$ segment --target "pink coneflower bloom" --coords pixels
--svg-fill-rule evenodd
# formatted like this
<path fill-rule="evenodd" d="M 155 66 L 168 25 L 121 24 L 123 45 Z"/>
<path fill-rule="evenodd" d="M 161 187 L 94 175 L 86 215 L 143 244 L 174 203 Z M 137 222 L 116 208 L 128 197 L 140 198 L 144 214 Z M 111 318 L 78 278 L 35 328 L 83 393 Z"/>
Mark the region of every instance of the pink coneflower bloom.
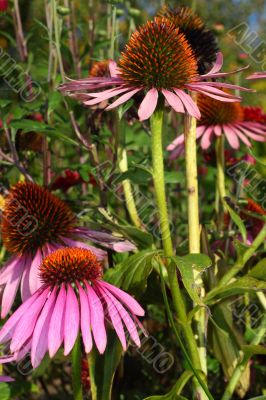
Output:
<path fill-rule="evenodd" d="M 140 340 L 137 329 L 140 324 L 136 316 L 144 316 L 144 311 L 134 298 L 120 289 L 102 280 L 102 268 L 94 253 L 87 249 L 75 248 L 63 248 L 49 255 L 43 260 L 39 270 L 42 285 L 26 302 L 21 305 L 7 321 L 0 331 L 0 344 L 4 344 L 11 352 L 1 358 L 0 362 L 20 361 L 29 352 L 31 356 L 31 362 L 34 368 L 38 367 L 48 350 L 51 358 L 55 355 L 59 348 L 64 344 L 64 354 L 67 355 L 71 352 L 80 330 L 86 354 L 90 352 L 93 346 L 93 339 L 100 353 L 105 351 L 107 344 L 106 324 L 105 319 L 112 325 L 116 332 L 124 350 L 127 348 L 126 329 L 135 344 L 140 347 Z"/>
<path fill-rule="evenodd" d="M 266 72 L 256 72 L 252 74 L 247 77 L 246 79 L 252 80 L 257 79 L 262 79 L 266 78 Z"/>
<path fill-rule="evenodd" d="M 148 22 L 133 33 L 118 63 L 111 61 L 109 65 L 111 77 L 87 78 L 78 80 L 72 80 L 60 86 L 61 91 L 81 101 L 87 106 L 92 106 L 108 99 L 119 96 L 117 100 L 107 106 L 105 110 L 111 110 L 126 102 L 139 92 L 145 93 L 138 110 L 139 120 L 145 120 L 151 117 L 157 106 L 160 97 L 165 99 L 171 108 L 178 112 L 187 113 L 200 119 L 200 110 L 186 91 L 189 90 L 202 93 L 219 100 L 229 102 L 239 100 L 240 98 L 218 89 L 222 87 L 243 90 L 250 90 L 221 82 L 206 81 L 226 76 L 230 73 L 219 73 L 223 61 L 221 53 L 218 54 L 216 63 L 208 73 L 203 75 L 198 74 L 197 60 L 191 47 L 184 34 L 171 22 L 166 18 L 155 17 L 153 21 Z"/>
<path fill-rule="evenodd" d="M 127 240 L 123 240 L 106 232 L 95 231 L 78 225 L 76 217 L 68 205 L 59 198 L 52 194 L 49 190 L 34 183 L 22 182 L 12 187 L 5 201 L 2 216 L 2 223 L 1 230 L 4 246 L 13 255 L 0 270 L 1 306 L 1 317 L 4 318 L 10 310 L 14 301 L 19 285 L 21 286 L 21 294 L 23 302 L 42 285 L 38 276 L 38 267 L 41 262 L 42 258 L 59 248 L 68 246 L 83 247 L 91 250 L 102 260 L 106 255 L 106 251 L 87 244 L 82 241 L 89 241 L 99 244 L 104 247 L 120 252 L 131 251 L 136 247 Z"/>
<path fill-rule="evenodd" d="M 224 134 L 230 146 L 234 149 L 238 149 L 241 141 L 250 148 L 252 145 L 249 139 L 262 142 L 266 141 L 266 125 L 258 122 L 250 121 L 244 119 L 244 109 L 239 102 L 230 103 L 226 103 L 212 99 L 204 95 L 198 95 L 198 105 L 201 112 L 201 119 L 198 124 L 196 131 L 197 139 L 200 139 L 200 144 L 203 150 L 210 148 L 214 138 Z M 170 159 L 176 158 L 179 155 L 181 150 L 184 145 L 184 133 L 175 139 L 166 149 L 171 152 Z"/>

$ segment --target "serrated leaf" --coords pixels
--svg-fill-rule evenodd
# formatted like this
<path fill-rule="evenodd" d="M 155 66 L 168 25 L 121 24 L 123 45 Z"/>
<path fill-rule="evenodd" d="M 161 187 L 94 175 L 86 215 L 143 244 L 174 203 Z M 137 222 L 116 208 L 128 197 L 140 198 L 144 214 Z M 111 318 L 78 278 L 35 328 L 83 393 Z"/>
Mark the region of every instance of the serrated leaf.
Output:
<path fill-rule="evenodd" d="M 145 290 L 148 276 L 149 276 L 154 266 L 153 263 L 154 257 L 158 254 L 158 250 L 144 250 L 127 258 L 126 260 L 116 266 L 115 268 L 107 270 L 104 277 L 107 281 L 117 286 L 122 288 L 126 291 L 142 294 Z"/>
<path fill-rule="evenodd" d="M 245 225 L 244 223 L 236 212 L 225 202 L 224 201 L 225 206 L 229 213 L 233 221 L 237 226 L 238 227 L 244 242 L 245 244 L 247 239 L 247 234 Z"/>

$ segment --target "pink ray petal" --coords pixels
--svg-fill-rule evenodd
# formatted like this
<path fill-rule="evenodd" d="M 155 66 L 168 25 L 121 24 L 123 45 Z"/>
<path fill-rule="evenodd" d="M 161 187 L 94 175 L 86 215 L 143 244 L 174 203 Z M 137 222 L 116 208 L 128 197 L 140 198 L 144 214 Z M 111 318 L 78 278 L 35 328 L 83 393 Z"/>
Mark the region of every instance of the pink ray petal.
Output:
<path fill-rule="evenodd" d="M 6 382 L 7 383 L 15 381 L 14 379 L 8 376 L 0 376 L 0 382 Z"/>
<path fill-rule="evenodd" d="M 0 331 L 0 343 L 10 340 L 17 325 L 19 321 L 24 315 L 27 311 L 34 303 L 37 299 L 37 298 L 41 296 L 43 292 L 43 288 L 42 288 L 38 291 L 22 304 L 11 316 L 6 322 Z M 48 289 L 47 288 L 46 291 L 46 295 L 48 291 Z"/>
<path fill-rule="evenodd" d="M 95 343 L 101 355 L 104 352 L 107 344 L 107 338 L 104 319 L 104 312 L 102 304 L 100 299 L 96 293 L 93 289 L 89 284 L 85 282 L 87 290 L 88 297 L 90 309 L 92 331 Z"/>
<path fill-rule="evenodd" d="M 139 120 L 142 121 L 148 119 L 152 115 L 156 108 L 158 99 L 158 92 L 155 88 L 151 88 L 146 94 L 139 107 L 138 112 Z"/>
<path fill-rule="evenodd" d="M 214 128 L 213 126 L 209 126 L 206 130 L 202 136 L 201 141 L 201 146 L 204 150 L 208 148 L 211 144 L 211 139 L 214 132 Z"/>
<path fill-rule="evenodd" d="M 221 90 L 210 85 L 206 85 L 205 82 L 200 82 L 196 85 L 189 85 L 191 88 L 191 86 L 195 88 L 195 89 L 199 91 L 206 92 L 217 95 L 220 97 L 225 98 L 223 101 L 226 101 L 226 99 L 233 99 L 236 101 L 241 99 L 241 97 L 233 95 L 234 94 L 229 94 Z"/>
<path fill-rule="evenodd" d="M 95 284 L 95 285 L 100 292 L 102 296 L 106 302 L 109 315 L 113 326 L 115 330 L 122 345 L 123 350 L 126 351 L 127 347 L 126 339 L 123 324 L 121 318 L 117 309 L 114 303 L 110 297 L 108 291 L 99 285 Z"/>
<path fill-rule="evenodd" d="M 99 284 L 110 291 L 111 293 L 115 295 L 116 298 L 123 302 L 132 313 L 137 315 L 140 316 L 144 316 L 145 312 L 144 310 L 134 298 L 127 293 L 120 289 L 115 286 L 111 285 L 111 284 L 104 281 L 97 282 L 99 286 Z"/>
<path fill-rule="evenodd" d="M 11 353 L 18 351 L 31 336 L 34 330 L 36 322 L 41 311 L 47 299 L 48 290 L 43 290 L 39 296 L 34 302 L 29 309 L 27 309 L 24 315 L 20 318 L 13 334 L 12 339 L 10 346 Z"/>
<path fill-rule="evenodd" d="M 231 147 L 235 149 L 238 149 L 240 144 L 239 145 L 239 140 L 237 135 L 235 133 L 227 124 L 223 125 L 223 130 L 228 141 Z"/>
<path fill-rule="evenodd" d="M 21 257 L 19 256 L 12 256 L 3 266 L 0 270 L 0 285 L 6 284 L 10 277 L 13 273 L 14 268 L 16 268 L 16 265 L 21 262 Z"/>
<path fill-rule="evenodd" d="M 31 293 L 29 283 L 29 277 L 31 265 L 32 259 L 31 259 L 26 267 L 24 270 L 21 281 L 20 288 L 22 302 L 26 301 L 31 295 Z"/>
<path fill-rule="evenodd" d="M 214 65 L 210 71 L 206 74 L 201 76 L 205 76 L 207 77 L 212 74 L 215 74 L 220 71 L 223 65 L 223 56 L 222 52 L 218 52 L 216 55 L 216 60 Z"/>
<path fill-rule="evenodd" d="M 1 308 L 1 318 L 5 318 L 6 316 L 9 312 L 13 304 L 21 279 L 24 269 L 24 267 L 26 258 L 25 256 L 20 258 L 18 263 L 14 265 L 11 273 L 3 291 L 2 297 Z"/>
<path fill-rule="evenodd" d="M 30 356 L 32 341 L 31 337 L 18 351 L 14 353 L 14 357 L 16 362 L 18 362 L 22 360 L 28 355 Z"/>
<path fill-rule="evenodd" d="M 64 323 L 66 303 L 66 290 L 64 284 L 58 293 L 52 316 L 50 322 L 48 336 L 48 344 L 49 354 L 51 358 L 54 356 L 63 342 L 64 338 Z"/>
<path fill-rule="evenodd" d="M 31 293 L 32 294 L 41 287 L 42 283 L 40 279 L 39 270 L 40 264 L 41 266 L 42 258 L 43 258 L 40 250 L 38 249 L 33 260 L 30 268 L 29 277 L 29 286 Z"/>
<path fill-rule="evenodd" d="M 67 238 L 62 238 L 62 239 L 67 246 L 71 247 L 75 247 L 82 248 L 92 251 L 97 257 L 100 260 L 104 259 L 107 255 L 106 251 L 103 250 L 87 244 L 83 242 L 81 242 Z"/>
<path fill-rule="evenodd" d="M 200 119 L 201 115 L 200 111 L 197 105 L 189 95 L 180 89 L 174 88 L 174 90 L 178 97 L 180 98 L 184 105 L 188 113 L 192 116 L 198 119 Z"/>
<path fill-rule="evenodd" d="M 173 160 L 183 155 L 184 155 L 185 149 L 185 148 L 184 144 L 182 144 L 178 146 L 172 151 L 171 152 L 169 156 L 169 160 Z"/>
<path fill-rule="evenodd" d="M 67 292 L 65 312 L 64 333 L 64 356 L 68 355 L 72 349 L 76 341 L 79 330 L 80 322 L 80 315 L 79 306 L 78 302 L 77 297 L 71 285 L 69 283 L 67 286 Z"/>
<path fill-rule="evenodd" d="M 252 74 L 247 77 L 246 79 L 250 80 L 255 79 L 259 79 L 266 78 L 266 72 L 256 72 Z"/>
<path fill-rule="evenodd" d="M 40 364 L 44 357 L 48 349 L 48 331 L 50 322 L 54 307 L 56 299 L 56 294 L 57 288 L 54 288 L 52 292 L 46 302 L 36 323 L 33 334 L 31 349 L 31 361 L 33 368 L 37 368 Z"/>
<path fill-rule="evenodd" d="M 139 348 L 140 346 L 140 341 L 138 333 L 136 327 L 135 323 L 134 323 L 129 314 L 123 306 L 122 303 L 119 302 L 116 297 L 112 295 L 112 294 L 109 290 L 105 288 L 105 293 L 108 294 L 109 299 L 112 301 L 115 306 L 129 333 L 132 339 Z M 100 282 L 100 286 L 101 284 L 103 282 Z M 99 286 L 99 281 L 98 284 Z"/>
<path fill-rule="evenodd" d="M 261 123 L 259 127 L 257 124 L 250 122 L 240 122 L 240 126 L 241 125 L 246 128 L 249 129 L 254 132 L 262 135 L 266 133 L 265 128 L 266 130 L 266 127 L 263 125 Z"/>
<path fill-rule="evenodd" d="M 184 134 L 182 134 L 180 135 L 169 144 L 166 149 L 169 151 L 171 151 L 175 149 L 177 147 L 183 144 L 184 144 Z"/>
<path fill-rule="evenodd" d="M 138 92 L 142 89 L 141 88 L 137 88 L 137 89 L 132 90 L 129 92 L 125 94 L 120 97 L 114 102 L 106 108 L 106 110 L 110 110 L 117 107 L 122 104 L 129 100 L 131 98 Z"/>
<path fill-rule="evenodd" d="M 105 100 L 109 99 L 118 95 L 125 92 L 129 92 L 131 88 L 127 87 L 125 88 L 120 88 L 115 90 L 113 89 L 107 93 L 105 92 L 95 93 L 91 93 L 90 95 L 95 97 L 94 99 L 90 100 L 84 102 L 84 105 L 94 105 L 99 103 Z"/>
<path fill-rule="evenodd" d="M 91 351 L 93 345 L 91 331 L 91 323 L 90 310 L 88 298 L 86 293 L 84 289 L 78 283 L 81 312 L 81 329 L 85 352 L 88 353 Z"/>
<path fill-rule="evenodd" d="M 215 125 L 214 128 L 214 132 L 216 136 L 221 136 L 222 132 L 222 127 L 219 125 Z"/>
<path fill-rule="evenodd" d="M 228 126 L 232 129 L 242 142 L 248 146 L 249 147 L 253 146 L 252 145 L 248 139 L 237 127 L 232 125 L 233 124 L 228 124 Z"/>
<path fill-rule="evenodd" d="M 214 94 L 208 91 L 204 91 L 200 89 L 194 87 L 192 90 L 193 90 L 200 93 L 204 94 L 204 95 L 215 99 L 216 100 L 222 101 L 225 102 L 240 102 L 238 101 L 242 98 L 236 97 L 237 96 L 231 98 L 229 97 L 225 97 Z"/>
<path fill-rule="evenodd" d="M 247 136 L 256 141 L 263 142 L 265 142 L 265 137 L 263 136 L 258 135 L 260 134 L 256 134 L 252 132 L 251 132 L 243 127 L 242 125 L 238 124 L 237 127 Z"/>
<path fill-rule="evenodd" d="M 118 66 L 117 68 L 117 63 L 113 60 L 109 60 L 109 69 L 111 77 L 114 78 L 118 77 L 119 73 Z"/>
<path fill-rule="evenodd" d="M 176 112 L 185 113 L 185 110 L 183 104 L 178 96 L 176 95 L 172 92 L 168 90 L 164 89 L 162 89 L 162 92 L 164 96 L 169 104 Z"/>
<path fill-rule="evenodd" d="M 210 81 L 212 82 L 202 82 L 204 85 L 214 87 L 226 88 L 234 90 L 239 90 L 247 92 L 255 92 L 255 90 L 232 84 L 230 84 L 223 82 L 214 82 Z"/>
<path fill-rule="evenodd" d="M 213 73 L 209 72 L 208 74 L 202 75 L 198 78 L 205 80 L 206 78 L 211 79 L 221 78 L 224 77 L 240 72 L 249 68 L 249 65 L 246 66 L 238 69 L 237 69 L 233 71 L 221 73 L 217 72 L 218 73 Z"/>

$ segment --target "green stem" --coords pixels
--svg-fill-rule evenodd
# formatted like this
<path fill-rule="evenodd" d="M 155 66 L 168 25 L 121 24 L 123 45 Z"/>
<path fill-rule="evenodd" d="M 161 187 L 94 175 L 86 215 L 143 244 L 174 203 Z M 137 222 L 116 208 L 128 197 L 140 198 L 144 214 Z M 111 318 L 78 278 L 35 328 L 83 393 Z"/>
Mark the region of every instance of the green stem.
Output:
<path fill-rule="evenodd" d="M 81 345 L 80 336 L 78 335 L 77 339 L 74 346 L 71 354 L 72 364 L 72 378 L 73 392 L 74 400 L 81 400 L 83 399 L 82 392 L 81 369 Z"/>
<path fill-rule="evenodd" d="M 164 172 L 163 150 L 162 139 L 163 113 L 163 108 L 158 107 L 151 118 L 152 154 L 153 177 L 156 200 L 159 216 L 161 233 L 165 257 L 172 257 L 174 254 L 171 237 L 167 206 L 165 189 Z M 191 326 L 187 319 L 186 307 L 178 283 L 175 264 L 171 263 L 168 263 L 167 268 L 171 293 L 172 295 L 174 307 L 179 319 L 187 344 L 191 359 L 195 368 L 199 370 L 201 369 L 201 364 L 196 343 Z"/>
<path fill-rule="evenodd" d="M 216 150 L 217 170 L 217 182 L 219 195 L 222 203 L 222 205 L 224 201 L 224 197 L 226 197 L 225 182 L 225 174 L 224 170 L 225 166 L 224 161 L 224 135 L 222 134 L 221 136 L 216 138 Z"/>
<path fill-rule="evenodd" d="M 56 0 L 52 0 L 53 14 L 54 28 L 55 42 L 55 46 L 58 60 L 61 77 L 63 82 L 65 82 L 65 76 L 63 62 L 61 52 L 60 38 L 61 34 L 61 30 L 59 24 L 58 16 L 57 11 L 57 2 Z"/>
<path fill-rule="evenodd" d="M 186 179 L 188 202 L 188 221 L 189 243 L 189 251 L 191 254 L 196 253 L 200 253 L 200 234 L 199 211 L 198 186 L 197 167 L 196 129 L 197 123 L 196 118 L 186 115 L 185 120 L 185 152 L 186 174 Z M 198 337 L 198 350 L 201 364 L 201 368 L 207 376 L 207 362 L 206 339 L 206 310 L 202 307 L 195 315 L 196 329 Z M 205 296 L 205 291 L 203 282 L 201 276 L 201 274 L 194 270 L 193 272 L 195 283 L 200 293 L 199 293 L 202 298 Z M 196 96 L 192 94 L 194 102 L 196 100 Z M 201 398 L 204 398 L 204 394 L 202 394 Z"/>
<path fill-rule="evenodd" d="M 161 279 L 161 283 L 163 296 L 166 307 L 167 314 L 168 318 L 173 330 L 180 348 L 181 348 L 186 360 L 198 381 L 209 399 L 214 400 L 206 385 L 200 376 L 198 372 L 194 367 L 192 363 L 185 347 L 182 341 L 176 328 L 174 320 L 171 311 L 167 296 L 165 284 L 163 274 L 161 262 L 159 262 L 160 273 Z"/>

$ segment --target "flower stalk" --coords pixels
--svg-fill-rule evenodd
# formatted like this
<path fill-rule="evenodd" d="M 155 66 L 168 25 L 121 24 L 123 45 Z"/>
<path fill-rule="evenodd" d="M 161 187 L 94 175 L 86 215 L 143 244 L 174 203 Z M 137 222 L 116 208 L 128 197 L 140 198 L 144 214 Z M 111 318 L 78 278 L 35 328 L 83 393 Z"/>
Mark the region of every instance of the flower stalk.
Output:
<path fill-rule="evenodd" d="M 78 336 L 72 351 L 72 357 L 71 355 L 72 361 L 72 376 L 73 394 L 74 400 L 83 400 L 82 391 L 81 368 L 81 344 L 80 335 L 78 335 Z"/>
<path fill-rule="evenodd" d="M 156 199 L 159 215 L 161 234 L 165 257 L 172 257 L 174 254 L 171 236 L 170 226 L 169 222 L 165 188 L 164 169 L 162 137 L 163 119 L 163 109 L 160 105 L 151 117 L 152 147 L 152 156 L 153 178 Z M 195 368 L 201 370 L 201 365 L 197 346 L 191 326 L 187 319 L 186 308 L 185 304 L 178 282 L 175 265 L 172 263 L 168 263 L 167 268 L 171 293 L 175 310 L 179 319 L 186 341 L 191 359 Z M 196 382 L 198 392 L 201 388 L 198 382 Z"/>
<path fill-rule="evenodd" d="M 225 180 L 225 172 L 224 147 L 224 135 L 219 136 L 221 137 L 217 137 L 216 142 L 216 151 L 217 171 L 217 183 L 219 196 L 222 203 L 224 206 L 224 198 L 226 197 Z"/>

